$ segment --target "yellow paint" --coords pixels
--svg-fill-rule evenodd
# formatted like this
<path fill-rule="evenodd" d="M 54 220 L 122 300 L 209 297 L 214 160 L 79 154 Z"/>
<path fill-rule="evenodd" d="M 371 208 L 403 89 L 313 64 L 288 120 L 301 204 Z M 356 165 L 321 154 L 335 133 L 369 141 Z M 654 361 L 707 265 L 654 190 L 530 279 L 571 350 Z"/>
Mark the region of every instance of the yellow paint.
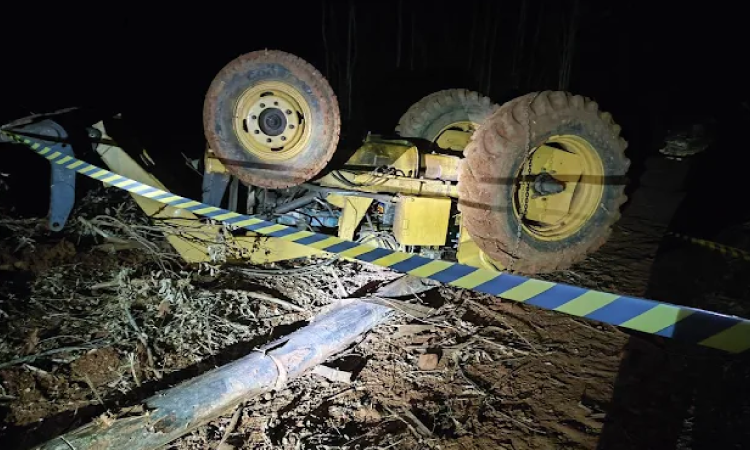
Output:
<path fill-rule="evenodd" d="M 189 200 L 186 201 L 186 202 L 173 205 L 174 207 L 182 209 L 189 208 L 191 207 L 200 205 L 201 203 L 195 201 Z"/>
<path fill-rule="evenodd" d="M 237 238 L 237 243 L 243 248 L 243 256 L 242 260 L 255 264 L 261 264 L 315 256 L 323 256 L 325 252 L 303 245 L 276 238 L 265 237 L 248 232 L 248 236 Z"/>
<path fill-rule="evenodd" d="M 501 275 L 492 270 L 477 270 L 450 283 L 451 285 L 462 288 L 468 289 L 472 289 L 482 284 L 501 276 Z"/>
<path fill-rule="evenodd" d="M 734 353 L 740 353 L 750 349 L 750 323 L 746 322 L 741 322 L 700 342 L 701 345 L 719 349 Z"/>
<path fill-rule="evenodd" d="M 326 196 L 326 201 L 332 205 L 337 207 L 343 209 L 346 203 L 346 196 L 339 194 L 331 193 Z"/>
<path fill-rule="evenodd" d="M 343 240 L 333 236 L 330 237 L 323 240 L 308 244 L 306 244 L 307 246 L 321 250 L 325 250 L 324 249 L 339 243 L 343 242 Z"/>
<path fill-rule="evenodd" d="M 486 253 L 481 250 L 465 228 L 461 219 L 462 216 L 458 215 L 459 231 L 459 239 L 457 251 L 457 259 L 459 263 L 483 269 L 494 271 L 499 271 L 504 269 L 503 265 L 491 259 Z"/>
<path fill-rule="evenodd" d="M 341 215 L 339 219 L 338 237 L 347 240 L 354 240 L 355 231 L 365 216 L 373 200 L 373 198 L 352 196 L 343 196 L 344 201 Z"/>
<path fill-rule="evenodd" d="M 513 213 L 521 221 L 523 230 L 542 241 L 559 241 L 574 235 L 588 222 L 598 209 L 604 192 L 604 170 L 602 161 L 596 149 L 587 141 L 579 136 L 569 135 L 558 135 L 550 138 L 541 146 L 534 150 L 531 157 L 531 171 L 526 161 L 520 168 L 513 198 Z M 536 197 L 532 188 L 533 180 L 520 181 L 527 177 L 534 178 L 544 172 L 565 183 L 565 190 L 560 193 Z M 530 193 L 528 203 L 525 207 L 526 192 Z M 557 144 L 563 150 L 546 144 Z"/>
<path fill-rule="evenodd" d="M 195 214 L 203 215 L 205 214 L 209 214 L 220 210 L 220 208 L 209 206 L 208 207 L 200 208 L 194 211 Z"/>
<path fill-rule="evenodd" d="M 49 160 L 53 160 L 57 158 L 57 157 L 61 155 L 61 153 L 56 151 L 51 154 L 46 156 L 47 159 Z"/>
<path fill-rule="evenodd" d="M 170 203 L 177 200 L 183 199 L 183 197 L 176 195 L 172 195 L 174 196 L 171 196 L 160 199 L 160 201 L 166 203 Z"/>
<path fill-rule="evenodd" d="M 101 169 L 90 175 L 93 177 L 99 179 L 103 176 L 111 173 L 112 172 L 102 169 Z"/>
<path fill-rule="evenodd" d="M 338 254 L 343 257 L 348 258 L 354 258 L 365 253 L 372 251 L 375 247 L 371 245 L 365 243 L 349 249 L 339 253 Z"/>
<path fill-rule="evenodd" d="M 139 193 L 146 190 L 150 189 L 150 186 L 143 184 L 141 185 L 135 186 L 131 188 L 128 188 L 128 191 L 132 193 Z"/>
<path fill-rule="evenodd" d="M 588 291 L 577 298 L 575 298 L 556 308 L 555 310 L 576 316 L 583 317 L 611 303 L 619 297 L 618 295 L 593 291 Z"/>
<path fill-rule="evenodd" d="M 461 162 L 461 158 L 452 155 L 430 154 L 423 154 L 424 175 L 427 179 L 436 179 L 446 181 L 457 181 L 458 177 L 459 167 Z"/>
<path fill-rule="evenodd" d="M 402 140 L 388 140 L 375 136 L 370 135 L 365 139 L 363 143 L 345 164 L 344 168 L 348 168 L 352 166 L 361 168 L 356 170 L 364 172 L 370 172 L 375 169 L 386 167 L 393 170 L 400 176 L 417 178 L 420 165 L 420 159 L 419 150 L 411 142 Z"/>
<path fill-rule="evenodd" d="M 59 165 L 63 165 L 64 164 L 72 159 L 74 159 L 70 156 L 67 155 L 63 157 L 58 160 L 54 162 Z"/>
<path fill-rule="evenodd" d="M 675 324 L 686 317 L 692 314 L 692 311 L 687 310 L 670 305 L 660 304 L 653 308 L 621 324 L 622 327 L 628 328 L 652 334 L 664 329 Z"/>
<path fill-rule="evenodd" d="M 160 190 L 154 190 L 156 191 L 146 193 L 142 195 L 148 198 L 153 198 L 164 194 L 167 192 Z"/>
<path fill-rule="evenodd" d="M 531 189 L 525 219 L 550 225 L 559 223 L 569 212 L 574 193 L 582 172 L 580 158 L 574 154 L 553 147 L 542 145 L 534 151 L 531 159 L 532 163 L 531 172 L 532 176 L 546 173 L 565 183 L 564 191 L 557 194 L 542 196 L 535 195 L 531 182 L 525 182 L 520 185 L 518 194 L 520 199 L 524 199 L 527 190 Z M 526 176 L 528 169 L 525 164 L 522 173 Z M 521 206 L 519 199 L 519 211 Z"/>
<path fill-rule="evenodd" d="M 116 179 L 120 178 L 120 176 L 115 174 L 112 175 L 101 180 L 102 182 L 106 183 L 110 183 Z"/>
<path fill-rule="evenodd" d="M 259 223 L 263 221 L 262 220 L 253 218 L 249 219 L 248 219 L 231 224 L 235 227 L 240 228 L 242 228 L 248 226 L 254 225 Z"/>
<path fill-rule="evenodd" d="M 188 199 L 180 204 L 181 208 L 163 204 L 167 199 L 158 201 L 134 194 L 133 198 L 146 214 L 165 226 L 165 234 L 169 242 L 187 263 L 209 262 L 208 243 L 217 242 L 217 238 L 225 231 L 221 225 L 204 225 L 195 214 L 182 208 L 201 204 Z M 233 242 L 238 253 L 230 253 L 231 259 L 261 264 L 293 258 L 305 257 L 320 254 L 320 251 L 295 243 L 275 238 L 263 237 L 249 232 L 247 236 L 234 237 Z M 124 177 L 155 187 L 167 193 L 166 187 L 155 177 L 147 171 L 119 147 L 101 144 L 96 149 L 103 160 L 111 169 Z M 250 219 L 236 225 L 243 226 L 258 223 L 259 219 Z M 108 139 L 102 124 L 98 123 L 94 126 L 102 132 L 104 137 Z M 169 199 L 179 199 L 183 197 L 174 196 Z M 122 182 L 129 186 L 133 182 Z"/>
<path fill-rule="evenodd" d="M 204 159 L 205 171 L 208 173 L 219 173 L 224 174 L 228 173 L 228 172 L 225 166 L 218 158 L 210 148 L 207 148 L 204 154 Z"/>
<path fill-rule="evenodd" d="M 287 160 L 296 156 L 305 149 L 311 139 L 311 128 L 308 124 L 313 118 L 310 106 L 303 95 L 292 85 L 278 81 L 265 81 L 256 84 L 244 91 L 237 100 L 234 111 L 233 130 L 240 143 L 246 151 L 261 160 L 268 161 L 280 161 Z M 286 115 L 287 125 L 279 135 L 267 135 L 258 124 L 261 114 L 273 107 L 284 112 L 289 111 Z M 304 120 L 300 121 L 299 116 L 303 116 Z"/>
<path fill-rule="evenodd" d="M 340 174 L 356 186 L 351 186 L 339 181 L 330 174 L 324 176 L 316 183 L 325 186 L 364 192 L 379 193 L 399 193 L 407 195 L 415 195 L 433 197 L 447 197 L 458 198 L 458 192 L 456 184 L 442 181 L 411 178 L 399 176 L 368 173 L 359 173 L 341 170 Z"/>
<path fill-rule="evenodd" d="M 240 214 L 233 212 L 230 212 L 222 214 L 212 217 L 213 220 L 222 221 L 241 216 Z M 167 197 L 169 198 L 162 199 L 162 201 L 167 202 L 171 201 L 172 197 Z"/>
<path fill-rule="evenodd" d="M 540 280 L 530 279 L 513 288 L 498 295 L 499 297 L 520 302 L 524 302 L 546 291 L 555 286 L 555 283 Z"/>
<path fill-rule="evenodd" d="M 424 265 L 410 271 L 409 272 L 410 275 L 421 277 L 428 277 L 432 275 L 448 268 L 454 265 L 453 263 L 445 261 L 440 260 L 436 260 L 428 263 Z"/>
<path fill-rule="evenodd" d="M 265 234 L 272 233 L 276 231 L 280 231 L 286 229 L 287 227 L 283 225 L 278 224 L 274 224 L 266 227 L 261 228 L 254 231 L 255 233 L 263 235 Z"/>
<path fill-rule="evenodd" d="M 393 233 L 400 245 L 436 246 L 441 246 L 445 245 L 450 216 L 452 201 L 447 198 L 437 198 L 401 196 L 396 206 L 393 228 Z"/>
<path fill-rule="evenodd" d="M 449 150 L 462 151 L 467 146 L 474 131 L 468 131 L 451 129 L 443 132 L 438 138 L 436 143 L 440 148 Z"/>
<path fill-rule="evenodd" d="M 83 164 L 84 164 L 84 162 L 80 160 L 78 160 L 72 163 L 67 166 L 68 169 L 75 169 Z"/>
<path fill-rule="evenodd" d="M 463 151 L 473 133 L 481 124 L 469 121 L 459 121 L 450 124 L 443 128 L 434 136 L 425 136 L 425 138 L 436 144 L 441 148 L 461 152 Z"/>
<path fill-rule="evenodd" d="M 373 261 L 373 264 L 388 267 L 403 261 L 412 257 L 413 256 L 408 254 L 402 253 L 393 253 Z"/>
<path fill-rule="evenodd" d="M 279 238 L 280 239 L 287 241 L 294 241 L 313 235 L 314 233 L 306 230 L 302 230 L 297 232 L 289 234 Z"/>

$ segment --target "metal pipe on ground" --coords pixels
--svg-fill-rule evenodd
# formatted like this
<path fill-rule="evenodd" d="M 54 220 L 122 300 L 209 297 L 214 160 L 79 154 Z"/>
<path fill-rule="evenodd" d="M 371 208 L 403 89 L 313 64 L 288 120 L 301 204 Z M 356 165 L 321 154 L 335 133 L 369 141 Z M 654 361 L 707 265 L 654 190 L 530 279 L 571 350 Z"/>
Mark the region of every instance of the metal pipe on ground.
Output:
<path fill-rule="evenodd" d="M 242 402 L 266 392 L 282 389 L 288 380 L 295 378 L 356 342 L 362 335 L 387 319 L 392 309 L 386 306 L 355 300 L 349 300 L 313 319 L 309 324 L 286 337 L 229 364 L 222 366 L 170 389 L 160 392 L 143 402 L 140 415 L 104 421 L 95 421 L 37 447 L 38 450 L 92 450 L 97 449 L 126 450 L 149 450 L 156 449 L 188 433 L 201 425 L 229 412 Z"/>

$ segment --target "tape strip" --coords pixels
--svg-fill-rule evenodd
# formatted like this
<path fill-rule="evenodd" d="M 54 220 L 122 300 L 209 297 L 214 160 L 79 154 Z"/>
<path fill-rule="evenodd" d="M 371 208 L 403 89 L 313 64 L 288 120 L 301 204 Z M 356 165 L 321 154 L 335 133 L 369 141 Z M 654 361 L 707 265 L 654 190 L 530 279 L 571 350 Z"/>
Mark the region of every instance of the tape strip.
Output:
<path fill-rule="evenodd" d="M 299 230 L 208 205 L 141 183 L 71 157 L 66 157 L 54 149 L 56 144 L 32 139 L 4 131 L 16 141 L 25 144 L 54 164 L 60 165 L 97 180 L 104 181 L 121 189 L 240 228 L 260 234 L 308 246 L 334 254 L 385 267 L 404 273 L 432 279 L 453 286 L 487 294 L 613 325 L 736 353 L 750 349 L 750 321 L 738 317 L 638 298 L 619 295 L 468 266 L 463 264 L 434 260 L 407 253 L 369 246 L 328 235 Z"/>
<path fill-rule="evenodd" d="M 686 241 L 723 254 L 723 255 L 746 261 L 750 261 L 750 253 L 743 250 L 710 241 L 672 232 L 668 232 L 667 235 L 675 237 Z"/>

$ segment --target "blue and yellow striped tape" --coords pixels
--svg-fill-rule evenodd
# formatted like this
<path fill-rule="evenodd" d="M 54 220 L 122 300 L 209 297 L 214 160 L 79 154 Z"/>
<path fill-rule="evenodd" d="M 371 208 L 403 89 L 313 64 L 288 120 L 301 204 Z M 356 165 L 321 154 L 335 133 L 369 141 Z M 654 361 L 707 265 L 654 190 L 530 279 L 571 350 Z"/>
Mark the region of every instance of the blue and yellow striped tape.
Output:
<path fill-rule="evenodd" d="M 750 253 L 746 251 L 707 240 L 697 238 L 673 232 L 668 232 L 667 234 L 674 237 L 711 250 L 736 259 L 740 259 L 746 261 L 750 261 Z"/>
<path fill-rule="evenodd" d="M 738 317 L 638 298 L 619 295 L 468 266 L 462 264 L 426 258 L 407 253 L 369 246 L 327 235 L 285 226 L 201 203 L 133 180 L 56 151 L 55 145 L 5 131 L 15 140 L 26 145 L 53 163 L 133 193 L 215 220 L 256 233 L 308 246 L 331 253 L 388 268 L 411 275 L 428 278 L 453 286 L 493 295 L 502 298 L 642 332 L 670 338 L 736 353 L 750 349 L 750 321 Z"/>

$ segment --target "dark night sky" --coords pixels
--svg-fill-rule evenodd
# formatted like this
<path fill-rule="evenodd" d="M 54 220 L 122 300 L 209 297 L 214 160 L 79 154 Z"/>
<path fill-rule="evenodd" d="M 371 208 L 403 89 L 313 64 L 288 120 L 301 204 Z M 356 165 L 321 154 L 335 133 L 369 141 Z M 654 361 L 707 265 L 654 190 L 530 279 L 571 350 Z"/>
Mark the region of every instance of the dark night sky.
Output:
<path fill-rule="evenodd" d="M 295 53 L 312 63 L 328 77 L 344 108 L 346 93 L 343 72 L 346 63 L 348 26 L 352 2 L 344 0 L 245 2 L 241 7 L 203 3 L 200 9 L 187 6 L 142 8 L 122 3 L 75 11 L 37 6 L 4 14 L 0 32 L 5 57 L 0 72 L 3 95 L 0 104 L 0 122 L 23 115 L 75 105 L 122 112 L 151 153 L 199 157 L 204 147 L 201 119 L 203 96 L 216 71 L 239 54 L 262 48 L 275 48 Z M 575 0 L 541 1 L 526 0 L 526 21 L 520 21 L 522 1 L 408 1 L 354 1 L 355 58 L 352 88 L 352 109 L 341 130 L 344 141 L 355 142 L 367 131 L 390 132 L 407 106 L 434 90 L 461 87 L 482 91 L 499 103 L 533 90 L 556 89 L 562 44 L 562 28 L 568 21 Z M 745 38 L 741 14 L 709 3 L 581 0 L 569 91 L 596 98 L 623 127 L 623 134 L 631 143 L 631 159 L 655 151 L 667 127 L 680 125 L 705 116 L 737 116 L 743 114 L 742 102 L 748 99 Z M 399 21 L 402 28 L 402 67 L 395 67 Z M 325 6 L 328 59 L 324 47 L 322 19 Z M 519 36 L 524 36 L 524 49 L 517 51 Z M 492 60 L 492 77 L 486 70 Z M 495 35 L 494 47 L 489 37 Z"/>
<path fill-rule="evenodd" d="M 14 114 L 14 108 L 41 110 L 72 105 L 90 105 L 126 111 L 146 122 L 165 117 L 190 136 L 199 135 L 202 97 L 212 77 L 224 64 L 240 53 L 262 48 L 277 48 L 295 53 L 312 63 L 331 79 L 335 91 L 341 91 L 335 70 L 326 71 L 322 29 L 323 5 L 327 4 L 329 59 L 343 67 L 345 63 L 349 1 L 313 0 L 305 2 L 247 2 L 244 6 L 173 10 L 117 6 L 73 12 L 41 10 L 25 16 L 6 15 L 2 29 L 4 53 L 18 56 L 18 65 L 6 59 L 2 72 L 5 87 L 3 117 Z M 401 22 L 403 29 L 402 69 L 395 68 L 399 1 L 355 2 L 356 30 L 356 56 L 353 87 L 353 117 L 370 128 L 393 123 L 408 105 L 435 89 L 457 87 L 485 90 L 482 70 L 488 62 L 487 35 L 496 30 L 490 95 L 499 102 L 526 91 L 556 88 L 563 28 L 574 1 L 546 2 L 527 1 L 525 47 L 520 58 L 518 84 L 510 72 L 518 35 L 521 1 L 487 1 L 437 2 L 403 0 Z M 685 112 L 722 101 L 733 91 L 737 100 L 748 91 L 735 84 L 742 78 L 736 58 L 743 53 L 741 34 L 731 10 L 709 10 L 706 2 L 694 7 L 687 3 L 582 1 L 570 90 L 597 98 L 609 109 L 626 115 L 647 107 L 645 114 L 659 115 L 662 110 Z"/>

